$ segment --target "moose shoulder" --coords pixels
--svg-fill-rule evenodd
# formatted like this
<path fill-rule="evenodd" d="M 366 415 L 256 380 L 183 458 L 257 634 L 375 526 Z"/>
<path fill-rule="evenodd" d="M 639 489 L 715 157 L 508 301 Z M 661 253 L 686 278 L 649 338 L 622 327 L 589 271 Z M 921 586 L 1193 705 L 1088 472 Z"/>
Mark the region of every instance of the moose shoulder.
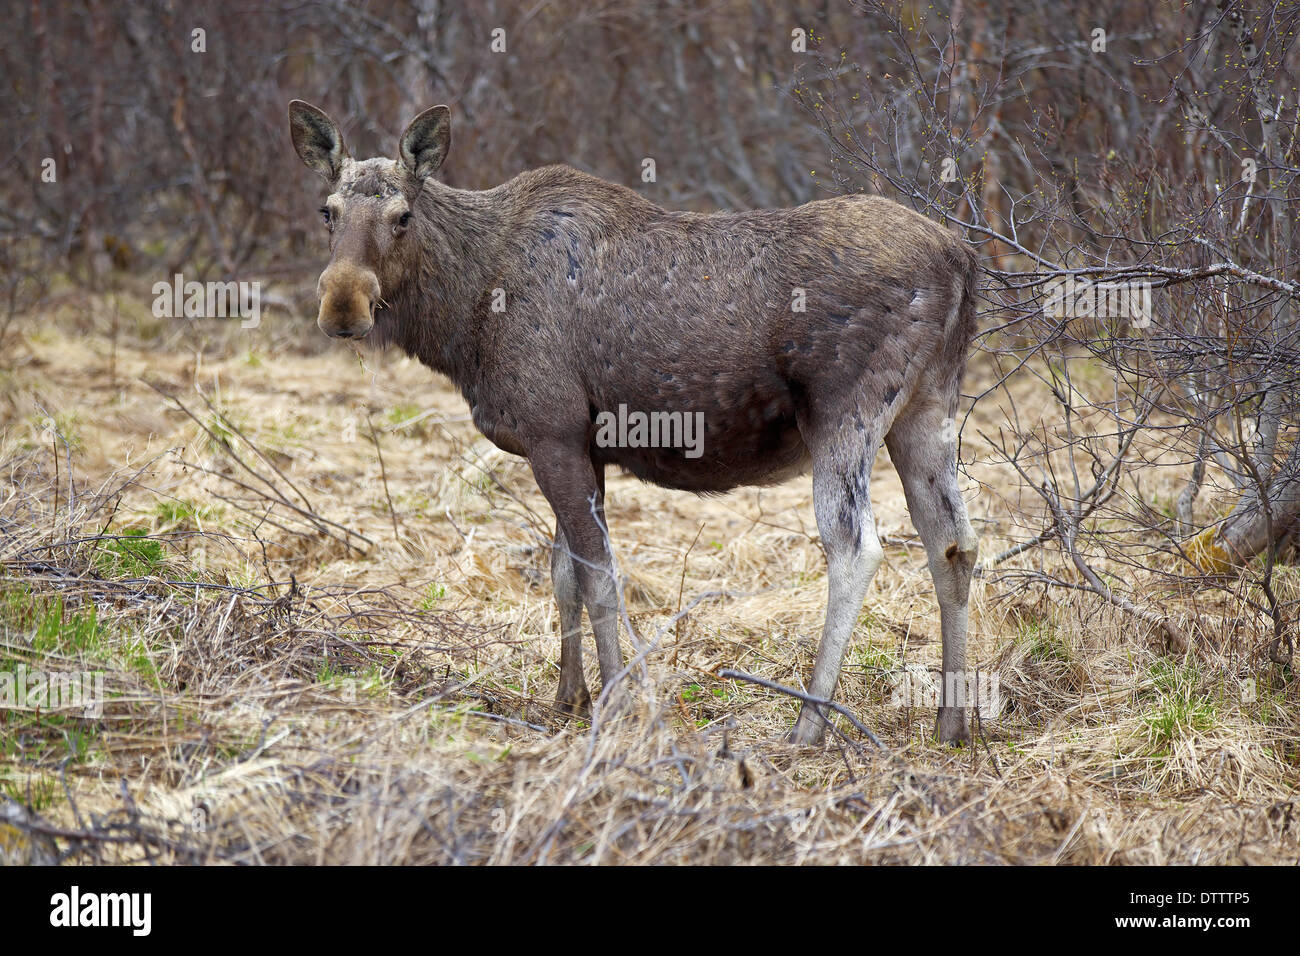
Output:
<path fill-rule="evenodd" d="M 330 233 L 331 260 L 319 279 L 319 326 L 329 335 L 395 344 L 456 383 L 483 434 L 508 452 L 525 456 L 558 519 L 551 565 L 562 631 L 558 703 L 574 712 L 590 703 L 582 666 L 581 622 L 584 605 L 594 630 L 602 679 L 608 684 L 622 668 L 615 593 L 603 529 L 604 468 L 611 463 L 656 484 L 702 493 L 775 482 L 811 468 L 816 516 L 828 564 L 828 613 L 808 692 L 829 699 L 870 579 L 883 558 L 868 493 L 872 464 L 883 440 L 902 479 L 912 518 L 924 541 L 941 610 L 944 686 L 937 727 L 942 740 L 958 742 L 969 735 L 965 702 L 952 696 L 964 677 L 968 590 L 977 546 L 957 484 L 953 420 L 974 321 L 975 258 L 961 241 L 926 219 L 882 197 L 845 196 L 780 210 L 706 214 L 666 211 L 628 189 L 559 165 L 526 172 L 486 192 L 453 189 L 432 178 L 450 147 L 450 111 L 441 105 L 416 116 L 399 141 L 397 159 L 350 159 L 336 125 L 316 107 L 294 100 L 288 114 L 298 156 L 329 183 L 321 214 Z M 815 707 L 805 706 L 791 735 L 799 744 L 821 741 L 826 721 Z"/>

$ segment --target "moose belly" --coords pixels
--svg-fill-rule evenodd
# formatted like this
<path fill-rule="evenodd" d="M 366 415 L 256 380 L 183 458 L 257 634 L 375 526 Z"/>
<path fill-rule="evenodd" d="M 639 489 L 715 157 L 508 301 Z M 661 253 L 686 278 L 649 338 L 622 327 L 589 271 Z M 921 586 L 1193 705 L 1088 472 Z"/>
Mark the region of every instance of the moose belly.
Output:
<path fill-rule="evenodd" d="M 741 486 L 774 484 L 807 469 L 811 457 L 796 424 L 794 404 L 787 394 L 770 396 L 764 401 L 750 401 L 734 407 L 641 409 L 622 402 L 595 414 L 591 450 L 594 462 L 614 464 L 646 481 L 666 487 L 703 493 L 722 492 Z"/>

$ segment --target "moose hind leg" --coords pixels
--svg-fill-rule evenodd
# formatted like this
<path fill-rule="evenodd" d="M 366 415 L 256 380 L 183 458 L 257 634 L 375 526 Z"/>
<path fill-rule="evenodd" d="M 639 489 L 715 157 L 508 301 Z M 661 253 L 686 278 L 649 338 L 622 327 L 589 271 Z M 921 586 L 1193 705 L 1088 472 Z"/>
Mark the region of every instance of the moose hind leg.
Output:
<path fill-rule="evenodd" d="M 975 685 L 967 679 L 966 652 L 969 592 L 979 542 L 970 524 L 957 480 L 955 427 L 952 416 L 956 401 L 952 401 L 947 412 L 940 402 L 931 402 L 915 410 L 906 409 L 885 439 L 892 459 L 902 481 L 912 521 L 923 540 L 940 610 L 942 641 L 942 689 L 936 730 L 941 743 L 956 743 L 969 740 L 968 689 Z"/>
<path fill-rule="evenodd" d="M 830 700 L 836 690 L 843 659 L 869 585 L 883 558 L 869 497 L 870 477 L 875 455 L 875 438 L 855 430 L 848 445 L 836 443 L 825 448 L 818 442 L 810 443 L 814 451 L 814 507 L 828 568 L 828 604 L 823 634 L 807 689 L 812 696 Z M 823 741 L 827 724 L 815 705 L 804 704 L 789 738 L 793 744 L 815 745 Z"/>
<path fill-rule="evenodd" d="M 581 716 L 589 713 L 590 697 L 583 670 L 582 625 L 582 600 L 574 561 L 562 529 L 557 522 L 552 551 L 551 570 L 554 593 L 558 607 L 561 635 L 560 673 L 556 702 L 557 708 L 564 712 Z"/>

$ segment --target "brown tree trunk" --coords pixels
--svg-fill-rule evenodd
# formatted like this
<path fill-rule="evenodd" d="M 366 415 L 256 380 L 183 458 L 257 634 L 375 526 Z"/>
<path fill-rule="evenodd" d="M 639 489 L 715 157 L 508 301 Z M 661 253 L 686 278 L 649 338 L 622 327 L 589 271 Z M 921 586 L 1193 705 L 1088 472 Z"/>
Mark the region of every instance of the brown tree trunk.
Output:
<path fill-rule="evenodd" d="M 1221 574 L 1236 570 L 1279 539 L 1300 515 L 1300 446 L 1295 446 L 1277 473 L 1248 487 L 1225 520 L 1221 524 L 1207 528 L 1188 541 L 1183 550 L 1204 573 Z"/>

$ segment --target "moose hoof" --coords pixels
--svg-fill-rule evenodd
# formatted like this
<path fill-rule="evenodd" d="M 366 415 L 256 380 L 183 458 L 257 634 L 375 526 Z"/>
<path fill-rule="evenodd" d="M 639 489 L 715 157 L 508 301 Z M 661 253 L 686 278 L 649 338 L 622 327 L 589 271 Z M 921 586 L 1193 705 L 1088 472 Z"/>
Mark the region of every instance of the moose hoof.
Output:
<path fill-rule="evenodd" d="M 558 691 L 555 704 L 557 710 L 566 715 L 586 719 L 590 717 L 591 698 L 588 689 L 583 685 L 574 690 L 567 690 L 562 688 Z"/>
<path fill-rule="evenodd" d="M 970 732 L 967 712 L 962 708 L 941 707 L 938 712 L 937 725 L 937 736 L 941 744 L 956 745 L 970 743 Z"/>
<path fill-rule="evenodd" d="M 806 747 L 813 747 L 822 745 L 825 737 L 825 726 L 819 722 L 800 716 L 786 738 L 789 743 L 795 746 Z"/>

